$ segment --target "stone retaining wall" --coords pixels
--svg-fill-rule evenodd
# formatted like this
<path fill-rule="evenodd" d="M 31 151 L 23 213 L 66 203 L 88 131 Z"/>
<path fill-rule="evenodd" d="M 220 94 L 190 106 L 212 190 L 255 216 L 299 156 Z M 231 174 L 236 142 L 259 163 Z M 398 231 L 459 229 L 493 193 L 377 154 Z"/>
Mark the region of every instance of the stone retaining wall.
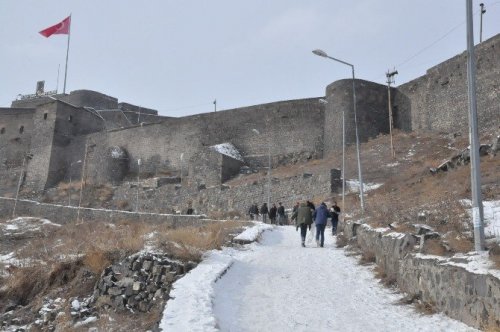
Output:
<path fill-rule="evenodd" d="M 489 328 L 496 329 L 500 328 L 500 279 L 497 274 L 477 272 L 472 272 L 464 266 L 469 261 L 464 258 L 451 258 L 423 255 L 413 252 L 417 241 L 413 235 L 397 233 L 387 233 L 374 229 L 367 225 L 353 222 L 341 222 L 339 228 L 350 241 L 358 245 L 362 251 L 374 254 L 377 264 L 384 269 L 388 277 L 396 280 L 399 288 L 413 298 L 418 298 L 425 303 L 429 303 L 438 310 L 453 318 L 461 321 L 473 327 L 482 329 Z"/>
<path fill-rule="evenodd" d="M 138 212 L 132 212 L 116 210 L 85 208 L 80 208 L 79 221 L 105 221 L 109 222 L 124 221 L 136 221 L 153 222 L 167 224 L 172 227 L 183 226 L 199 225 L 203 223 L 210 223 L 215 221 L 205 219 L 201 216 L 197 215 L 185 215 L 165 214 Z M 78 207 L 67 206 L 54 204 L 43 203 L 27 200 L 18 200 L 16 208 L 16 216 L 30 216 L 48 219 L 59 224 L 65 224 L 71 222 L 76 222 L 78 213 Z M 12 215 L 15 200 L 11 198 L 0 197 L 0 216 L 7 217 Z"/>

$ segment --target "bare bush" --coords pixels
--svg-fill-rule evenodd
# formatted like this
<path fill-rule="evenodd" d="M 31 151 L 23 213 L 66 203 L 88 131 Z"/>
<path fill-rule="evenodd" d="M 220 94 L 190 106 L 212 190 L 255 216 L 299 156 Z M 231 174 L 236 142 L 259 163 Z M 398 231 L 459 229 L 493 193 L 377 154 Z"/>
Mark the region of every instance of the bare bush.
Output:
<path fill-rule="evenodd" d="M 336 238 L 336 246 L 337 248 L 341 248 L 345 247 L 348 243 L 348 239 L 347 238 L 343 233 L 339 233 Z"/>
<path fill-rule="evenodd" d="M 375 263 L 376 259 L 374 252 L 370 251 L 362 251 L 359 263 L 362 265 L 366 265 L 370 264 Z"/>
<path fill-rule="evenodd" d="M 495 243 L 489 251 L 489 257 L 491 261 L 495 264 L 496 268 L 500 269 L 500 245 L 499 243 Z"/>
<path fill-rule="evenodd" d="M 379 265 L 377 265 L 374 270 L 376 279 L 377 278 L 381 280 L 379 281 L 384 285 L 388 287 L 394 286 L 396 284 L 396 280 L 394 277 L 387 275 L 386 271 Z"/>
<path fill-rule="evenodd" d="M 446 248 L 443 245 L 439 239 L 430 239 L 425 241 L 423 249 L 423 253 L 431 255 L 442 256 L 444 256 L 447 252 Z"/>

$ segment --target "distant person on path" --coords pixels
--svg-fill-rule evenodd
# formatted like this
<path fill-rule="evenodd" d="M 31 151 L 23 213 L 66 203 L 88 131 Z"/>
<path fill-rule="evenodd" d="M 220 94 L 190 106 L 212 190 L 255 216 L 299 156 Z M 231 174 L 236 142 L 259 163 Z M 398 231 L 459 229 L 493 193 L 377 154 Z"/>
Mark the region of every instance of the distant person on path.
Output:
<path fill-rule="evenodd" d="M 265 223 L 267 223 L 267 219 L 269 211 L 268 208 L 267 203 L 263 203 L 262 207 L 261 205 L 260 213 L 262 216 L 262 221 Z"/>
<path fill-rule="evenodd" d="M 251 205 L 249 209 L 249 215 L 251 220 L 254 220 L 255 217 L 258 216 L 259 213 L 258 208 L 256 203 L 255 203 Z"/>
<path fill-rule="evenodd" d="M 292 213 L 292 215 L 296 212 L 299 207 L 299 202 L 296 202 L 296 203 L 293 208 Z"/>
<path fill-rule="evenodd" d="M 308 207 L 314 211 L 316 209 L 314 204 L 310 201 L 309 200 L 306 202 Z"/>
<path fill-rule="evenodd" d="M 296 230 L 301 229 L 301 239 L 302 247 L 305 247 L 305 243 L 307 228 L 311 229 L 312 221 L 312 210 L 308 207 L 306 202 L 301 203 L 296 211 L 292 216 L 292 220 L 295 220 Z"/>
<path fill-rule="evenodd" d="M 329 212 L 325 203 L 324 202 L 314 211 L 313 216 L 313 218 L 315 223 L 316 229 L 316 242 L 319 247 L 323 247 L 324 245 L 324 233 L 328 218 Z"/>
<path fill-rule="evenodd" d="M 341 211 L 340 207 L 337 204 L 337 202 L 334 202 L 333 206 L 330 209 L 330 214 L 332 226 L 332 235 L 336 235 L 337 233 L 337 227 L 339 219 L 339 214 L 340 216 Z"/>
<path fill-rule="evenodd" d="M 279 202 L 279 207 L 277 208 L 278 220 L 278 224 L 280 225 L 284 225 L 286 220 L 285 213 L 285 209 L 281 202 Z"/>
<path fill-rule="evenodd" d="M 194 213 L 194 209 L 191 207 L 190 206 L 187 210 L 186 214 L 188 215 L 192 215 Z"/>
<path fill-rule="evenodd" d="M 277 208 L 274 202 L 273 205 L 270 210 L 269 213 L 270 222 L 271 224 L 275 224 L 276 222 L 277 212 Z"/>

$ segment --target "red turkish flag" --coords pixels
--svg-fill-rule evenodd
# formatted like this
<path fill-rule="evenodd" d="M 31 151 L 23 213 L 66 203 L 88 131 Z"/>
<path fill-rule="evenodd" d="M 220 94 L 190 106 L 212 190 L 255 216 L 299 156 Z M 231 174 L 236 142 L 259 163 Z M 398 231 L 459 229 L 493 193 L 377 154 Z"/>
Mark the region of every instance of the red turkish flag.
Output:
<path fill-rule="evenodd" d="M 47 38 L 54 34 L 69 34 L 70 32 L 71 16 L 66 17 L 64 20 L 57 24 L 47 28 L 39 32 L 42 35 Z"/>

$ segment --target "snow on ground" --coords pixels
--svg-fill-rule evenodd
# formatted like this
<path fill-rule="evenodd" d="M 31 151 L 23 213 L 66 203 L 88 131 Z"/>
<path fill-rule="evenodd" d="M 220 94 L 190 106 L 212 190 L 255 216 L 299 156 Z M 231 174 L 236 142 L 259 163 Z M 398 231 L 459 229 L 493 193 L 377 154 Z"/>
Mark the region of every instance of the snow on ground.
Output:
<path fill-rule="evenodd" d="M 500 200 L 496 201 L 483 201 L 484 219 L 484 229 L 486 238 L 491 238 L 496 236 L 498 242 L 500 242 Z M 465 199 L 460 202 L 466 206 L 471 207 L 472 203 L 471 200 Z M 469 209 L 468 212 L 472 219 L 472 209 Z"/>
<path fill-rule="evenodd" d="M 418 325 L 418 331 L 476 331 L 462 323 L 441 315 L 420 315 L 410 306 L 404 306 L 393 304 L 403 296 L 380 285 L 373 276 L 372 268 L 358 265 L 354 258 L 346 256 L 343 250 L 334 247 L 334 238 L 327 236 L 324 249 L 315 246 L 301 247 L 299 236 L 294 226 L 283 226 L 264 232 L 260 243 L 252 243 L 241 250 L 226 248 L 221 251 L 212 251 L 201 264 L 174 284 L 160 327 L 165 331 L 377 331 L 414 331 Z"/>
<path fill-rule="evenodd" d="M 360 182 L 357 180 L 346 180 L 346 184 L 348 192 L 355 192 L 353 193 L 359 192 Z M 365 193 L 371 190 L 374 190 L 378 188 L 384 184 L 378 183 L 363 183 L 363 189 L 364 193 Z"/>
<path fill-rule="evenodd" d="M 54 223 L 49 220 L 41 218 L 33 217 L 18 217 L 14 219 L 9 220 L 4 223 L 0 224 L 0 228 L 6 235 L 21 234 L 26 232 L 30 232 L 39 231 L 42 226 L 48 226 L 59 227 L 62 225 Z"/>
<path fill-rule="evenodd" d="M 268 224 L 265 224 L 261 222 L 257 222 L 255 226 L 247 228 L 247 229 L 234 238 L 234 240 L 240 241 L 244 241 L 248 242 L 255 241 L 262 232 L 267 229 L 272 229 L 272 226 Z"/>
<path fill-rule="evenodd" d="M 450 265 L 460 267 L 472 273 L 477 274 L 491 275 L 496 278 L 500 280 L 500 271 L 496 268 L 491 260 L 487 251 L 482 252 L 471 252 L 462 254 L 460 253 L 450 257 L 437 256 L 433 255 L 416 254 L 416 257 L 423 259 L 427 259 L 434 260 L 438 261 L 441 265 Z"/>
<path fill-rule="evenodd" d="M 216 145 L 209 147 L 216 151 L 224 155 L 226 155 L 234 159 L 241 160 L 239 161 L 244 161 L 240 153 L 233 144 L 229 143 L 224 143 Z"/>

